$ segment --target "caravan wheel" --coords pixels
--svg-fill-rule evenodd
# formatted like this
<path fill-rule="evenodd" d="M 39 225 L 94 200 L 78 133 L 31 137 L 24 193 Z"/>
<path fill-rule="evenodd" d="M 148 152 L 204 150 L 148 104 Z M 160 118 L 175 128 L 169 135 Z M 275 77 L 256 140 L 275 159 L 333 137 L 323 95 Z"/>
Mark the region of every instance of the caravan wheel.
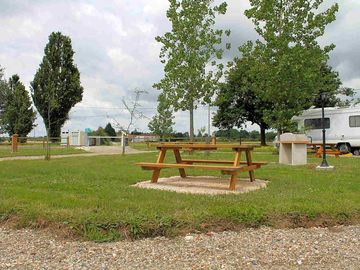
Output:
<path fill-rule="evenodd" d="M 356 149 L 353 151 L 353 155 L 356 156 L 360 156 L 360 149 Z"/>
<path fill-rule="evenodd" d="M 343 143 L 343 144 L 338 145 L 338 147 L 337 147 L 340 152 L 345 153 L 349 153 L 351 152 L 351 148 L 349 144 L 347 144 Z"/>

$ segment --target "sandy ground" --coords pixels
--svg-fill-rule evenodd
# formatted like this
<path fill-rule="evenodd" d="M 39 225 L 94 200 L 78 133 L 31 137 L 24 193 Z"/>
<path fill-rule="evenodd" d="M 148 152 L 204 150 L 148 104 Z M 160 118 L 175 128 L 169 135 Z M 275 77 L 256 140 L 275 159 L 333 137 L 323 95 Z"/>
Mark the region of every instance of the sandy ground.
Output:
<path fill-rule="evenodd" d="M 249 179 L 239 179 L 236 186 L 236 190 L 232 191 L 229 190 L 229 185 L 230 181 L 229 177 L 224 178 L 205 176 L 189 176 L 185 178 L 181 178 L 180 176 L 175 176 L 167 178 L 159 178 L 158 183 L 151 183 L 151 181 L 146 181 L 140 182 L 134 185 L 134 187 L 150 189 L 157 189 L 177 192 L 180 193 L 203 194 L 215 195 L 220 194 L 236 194 L 245 193 L 257 190 L 266 187 L 268 182 L 263 180 L 257 179 L 253 182 L 250 182 Z"/>

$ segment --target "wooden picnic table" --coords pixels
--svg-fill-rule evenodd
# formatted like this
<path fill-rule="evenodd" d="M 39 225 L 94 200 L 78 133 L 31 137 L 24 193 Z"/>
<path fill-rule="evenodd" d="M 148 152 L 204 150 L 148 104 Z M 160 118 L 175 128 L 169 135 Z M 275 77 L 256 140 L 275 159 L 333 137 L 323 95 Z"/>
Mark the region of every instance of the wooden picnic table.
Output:
<path fill-rule="evenodd" d="M 337 144 L 331 143 L 326 143 L 326 147 L 327 146 L 331 149 L 325 149 L 326 153 L 327 154 L 331 154 L 335 155 L 336 158 L 339 158 L 339 155 L 343 155 L 341 154 L 343 153 L 336 148 Z M 313 148 L 315 152 L 315 156 L 319 158 L 321 158 L 324 151 L 323 146 L 323 144 L 317 143 L 309 143 L 307 144 Z"/>
<path fill-rule="evenodd" d="M 231 175 L 229 189 L 235 191 L 238 174 L 242 172 L 248 172 L 250 177 L 250 181 L 255 181 L 254 170 L 257 169 L 266 164 L 265 162 L 252 162 L 252 151 L 254 146 L 239 145 L 233 144 L 206 144 L 184 143 L 161 143 L 153 145 L 159 150 L 159 154 L 156 163 L 137 163 L 136 165 L 145 170 L 152 170 L 153 172 L 151 180 L 152 183 L 157 183 L 161 169 L 170 168 L 177 168 L 181 177 L 186 178 L 186 173 L 185 169 L 194 168 L 213 170 L 219 170 L 224 174 Z M 210 160 L 188 159 L 183 159 L 181 155 L 181 151 L 188 150 L 217 150 L 220 149 L 231 149 L 235 151 L 234 160 Z M 168 150 L 173 152 L 175 157 L 176 163 L 164 163 L 165 156 Z M 241 156 L 243 152 L 245 153 L 246 161 L 241 161 Z"/>

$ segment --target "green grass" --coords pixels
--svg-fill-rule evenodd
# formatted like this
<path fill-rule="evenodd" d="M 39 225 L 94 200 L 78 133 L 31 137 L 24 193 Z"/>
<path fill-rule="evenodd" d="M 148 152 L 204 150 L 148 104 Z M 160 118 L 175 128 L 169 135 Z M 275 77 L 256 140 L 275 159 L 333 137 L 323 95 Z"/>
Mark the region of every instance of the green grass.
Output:
<path fill-rule="evenodd" d="M 257 178 L 269 180 L 268 188 L 247 194 L 214 196 L 179 194 L 165 191 L 137 189 L 129 186 L 141 180 L 150 179 L 151 171 L 143 171 L 133 164 L 140 161 L 155 161 L 157 153 L 148 153 L 136 155 L 114 156 L 81 157 L 51 160 L 7 161 L 0 162 L 0 220 L 7 220 L 11 217 L 16 217 L 16 226 L 27 226 L 46 223 L 54 223 L 69 228 L 84 238 L 99 241 L 109 241 L 125 237 L 145 237 L 161 235 L 171 236 L 179 233 L 197 230 L 236 229 L 237 227 L 266 225 L 275 226 L 302 226 L 304 220 L 311 222 L 321 221 L 321 225 L 341 223 L 354 223 L 360 217 L 360 158 L 329 158 L 329 163 L 336 166 L 335 171 L 325 172 L 317 171 L 313 168 L 322 160 L 310 157 L 308 166 L 283 166 L 276 163 L 278 156 L 269 152 L 254 152 L 254 160 L 271 162 L 255 173 Z M 217 171 L 188 170 L 189 175 L 220 175 Z M 211 153 L 209 158 L 220 159 L 233 158 L 233 153 Z M 160 176 L 178 175 L 177 170 L 164 170 Z M 201 152 L 194 157 L 204 157 Z"/>
<path fill-rule="evenodd" d="M 18 150 L 17 152 L 13 153 L 10 145 L 1 145 L 0 148 L 0 158 L 5 157 L 27 156 L 40 156 L 45 155 L 46 151 L 46 149 L 39 145 L 35 145 L 27 146 L 19 145 Z M 63 147 L 55 146 L 51 148 L 51 155 L 59 155 L 76 154 L 87 153 L 86 151 L 72 147 Z"/>

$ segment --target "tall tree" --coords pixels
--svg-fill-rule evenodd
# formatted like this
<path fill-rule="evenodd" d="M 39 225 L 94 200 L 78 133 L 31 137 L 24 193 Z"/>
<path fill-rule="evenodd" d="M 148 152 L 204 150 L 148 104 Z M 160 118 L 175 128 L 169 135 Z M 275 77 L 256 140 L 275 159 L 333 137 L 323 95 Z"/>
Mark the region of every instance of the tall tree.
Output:
<path fill-rule="evenodd" d="M 223 3 L 217 6 L 212 6 L 213 0 L 169 0 L 170 6 L 167 12 L 167 16 L 172 25 L 172 31 L 155 38 L 163 45 L 160 55 L 161 62 L 165 64 L 164 70 L 166 76 L 158 83 L 154 84 L 154 87 L 162 91 L 164 97 L 173 107 L 175 111 L 181 110 L 190 112 L 190 139 L 192 142 L 194 135 L 194 112 L 198 104 L 209 104 L 219 81 L 222 75 L 223 65 L 219 64 L 217 60 L 222 58 L 224 49 L 220 46 L 224 32 L 214 28 L 216 15 L 226 13 L 227 4 Z M 224 31 L 228 37 L 231 31 Z M 225 46 L 230 49 L 230 43 Z"/>
<path fill-rule="evenodd" d="M 323 0 L 250 0 L 251 8 L 244 13 L 253 20 L 256 30 L 262 39 L 256 42 L 251 52 L 262 59 L 250 70 L 260 79 L 256 81 L 256 95 L 261 95 L 263 99 L 273 103 L 273 107 L 264 110 L 264 118 L 267 124 L 281 131 L 291 125 L 291 118 L 300 113 L 304 108 L 308 108 L 314 103 L 314 96 L 318 94 L 323 85 L 321 68 L 328 60 L 328 54 L 335 46 L 331 44 L 322 48 L 318 42 L 318 38 L 324 35 L 326 25 L 334 21 L 339 5 L 335 4 L 321 12 L 319 10 Z"/>
<path fill-rule="evenodd" d="M 105 129 L 104 129 L 107 135 L 109 136 L 116 137 L 116 132 L 114 128 L 112 127 L 111 123 L 108 123 L 105 127 Z"/>
<path fill-rule="evenodd" d="M 0 65 L 0 123 L 2 123 L 1 122 L 3 118 L 3 114 L 5 107 L 7 93 L 9 90 L 9 88 L 7 82 L 4 78 L 3 67 L 2 69 Z M 0 132 L 4 132 L 2 130 L 2 125 L 0 124 L 0 128 Z"/>
<path fill-rule="evenodd" d="M 215 103 L 218 107 L 218 110 L 213 119 L 215 126 L 224 129 L 230 129 L 235 126 L 240 128 L 248 121 L 260 126 L 261 141 L 261 145 L 266 145 L 266 131 L 269 127 L 264 118 L 264 110 L 272 108 L 272 103 L 265 100 L 261 95 L 257 95 L 255 89 L 256 85 L 253 83 L 257 78 L 248 73 L 256 59 L 243 54 L 242 58 L 235 59 L 231 69 L 227 72 L 226 81 L 221 86 Z"/>
<path fill-rule="evenodd" d="M 172 127 L 174 124 L 173 120 L 174 118 L 172 111 L 169 107 L 168 103 L 167 103 L 162 94 L 160 94 L 158 98 L 158 104 L 157 109 L 158 113 L 154 116 L 148 124 L 149 130 L 155 134 L 159 135 L 162 139 L 163 137 L 168 136 L 174 132 L 173 128 Z"/>
<path fill-rule="evenodd" d="M 59 137 L 61 132 L 61 128 L 68 118 L 68 113 L 74 105 L 82 100 L 83 90 L 80 81 L 80 74 L 78 69 L 73 60 L 74 52 L 72 48 L 70 37 L 63 35 L 59 32 L 53 32 L 49 37 L 49 41 L 44 50 L 44 56 L 31 84 L 32 97 L 35 105 L 38 111 L 42 117 L 47 130 L 48 137 Z"/>
<path fill-rule="evenodd" d="M 326 93 L 325 107 L 333 107 L 337 106 L 341 107 L 350 106 L 353 101 L 354 103 L 354 97 L 355 93 L 354 89 L 346 87 L 341 87 L 342 83 L 337 72 L 330 66 L 324 64 L 321 68 L 322 77 L 321 80 L 321 86 L 319 90 L 319 94 L 315 96 L 314 102 L 314 106 L 318 108 L 322 107 L 322 102 L 321 93 Z"/>
<path fill-rule="evenodd" d="M 3 115 L 1 119 L 1 124 L 4 130 L 10 135 L 17 134 L 21 137 L 26 137 L 29 132 L 31 131 L 34 126 L 34 122 L 36 118 L 36 114 L 32 107 L 32 104 L 29 95 L 24 86 L 20 81 L 19 75 L 13 75 L 8 82 L 8 90 L 6 94 L 4 110 Z"/>

